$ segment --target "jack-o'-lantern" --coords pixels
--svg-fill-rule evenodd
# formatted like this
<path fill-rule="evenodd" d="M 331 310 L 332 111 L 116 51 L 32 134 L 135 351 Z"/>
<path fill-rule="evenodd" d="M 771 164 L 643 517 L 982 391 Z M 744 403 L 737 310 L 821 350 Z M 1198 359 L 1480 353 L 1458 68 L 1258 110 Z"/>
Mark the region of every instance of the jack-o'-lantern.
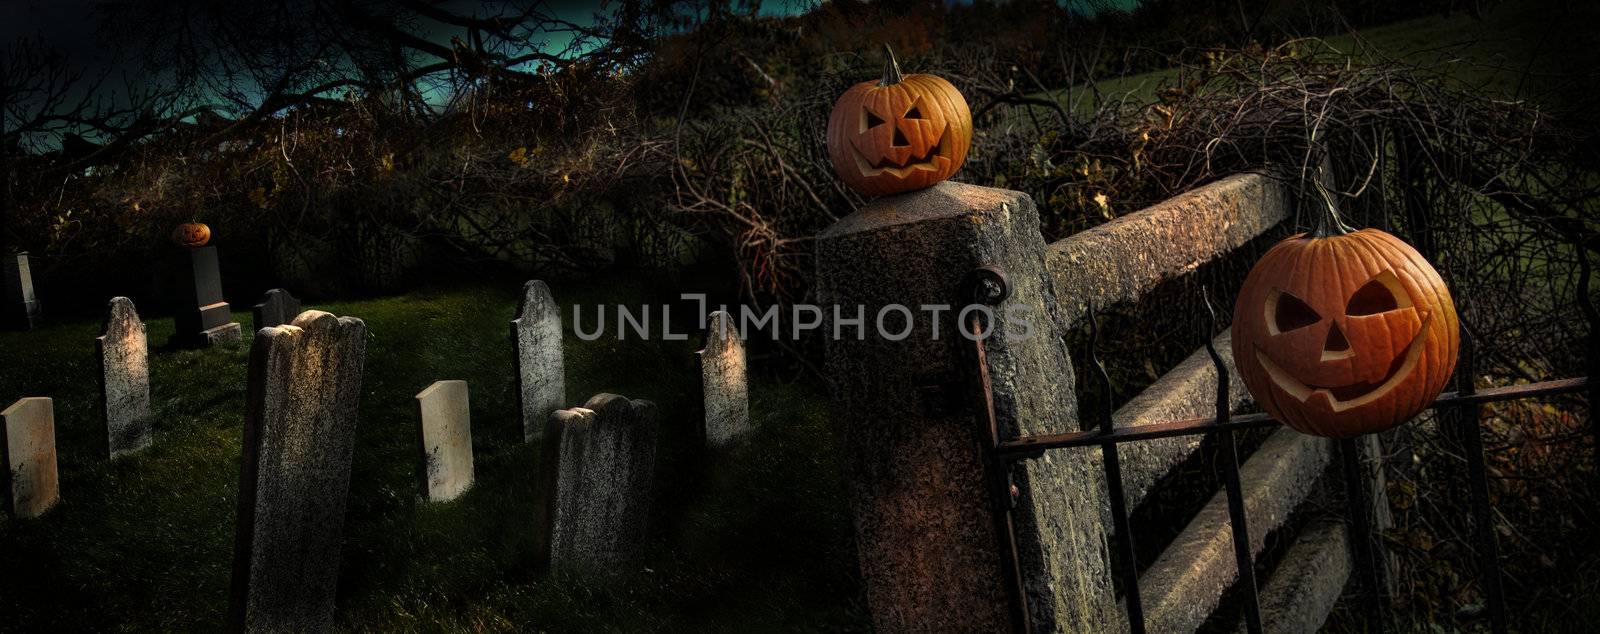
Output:
<path fill-rule="evenodd" d="M 972 135 L 971 111 L 959 91 L 946 80 L 929 74 L 902 75 L 893 54 L 886 49 L 888 57 L 882 80 L 859 83 L 848 90 L 838 100 L 828 121 L 827 142 L 830 159 L 840 178 L 855 191 L 868 195 L 885 195 L 927 188 L 953 175 L 960 168 L 968 152 Z"/>
<path fill-rule="evenodd" d="M 1256 402 L 1277 420 L 1301 432 L 1318 436 L 1344 438 L 1391 429 L 1417 415 L 1437 397 L 1453 371 L 1459 348 L 1458 319 L 1451 296 L 1438 273 L 1415 249 L 1389 233 L 1371 228 L 1353 231 L 1341 221 L 1330 197 L 1323 191 L 1326 213 L 1314 232 L 1291 237 L 1273 246 L 1252 269 L 1238 295 L 1231 332 L 1233 355 L 1239 373 Z"/>
<path fill-rule="evenodd" d="M 194 222 L 196 223 L 184 223 L 177 226 L 173 232 L 171 238 L 175 245 L 187 248 L 196 248 L 204 246 L 209 242 L 211 235 L 210 228 L 206 224 Z"/>

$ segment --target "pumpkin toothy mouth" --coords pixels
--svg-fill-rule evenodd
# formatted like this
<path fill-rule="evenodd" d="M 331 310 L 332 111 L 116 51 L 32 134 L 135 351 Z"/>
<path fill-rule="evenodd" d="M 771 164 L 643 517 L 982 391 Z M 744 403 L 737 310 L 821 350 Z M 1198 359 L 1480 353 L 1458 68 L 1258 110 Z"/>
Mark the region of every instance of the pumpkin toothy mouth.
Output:
<path fill-rule="evenodd" d="M 902 178 L 910 174 L 915 170 L 938 171 L 936 160 L 940 155 L 943 143 L 943 137 L 920 157 L 910 157 L 905 163 L 898 163 L 885 156 L 874 162 L 869 160 L 851 143 L 851 149 L 859 171 L 864 176 L 875 176 L 886 172 Z"/>
<path fill-rule="evenodd" d="M 1377 382 L 1359 382 L 1338 386 L 1309 385 L 1296 378 L 1273 361 L 1259 346 L 1255 346 L 1257 360 L 1276 386 L 1301 402 L 1306 402 L 1310 397 L 1319 392 L 1326 394 L 1334 412 L 1341 412 L 1370 403 L 1390 392 L 1406 379 L 1419 361 L 1432 316 L 1428 315 L 1403 353 L 1395 357 L 1384 376 Z"/>

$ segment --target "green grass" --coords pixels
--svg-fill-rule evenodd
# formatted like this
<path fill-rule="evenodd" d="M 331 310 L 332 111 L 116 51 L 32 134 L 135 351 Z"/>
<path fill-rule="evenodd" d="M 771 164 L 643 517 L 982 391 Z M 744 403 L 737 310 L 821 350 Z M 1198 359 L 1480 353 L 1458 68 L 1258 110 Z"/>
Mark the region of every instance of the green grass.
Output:
<path fill-rule="evenodd" d="M 836 449 L 818 385 L 768 379 L 753 362 L 751 409 L 756 432 L 746 446 L 721 453 L 703 449 L 695 432 L 701 409 L 693 342 L 569 338 L 565 345 L 569 399 L 606 391 L 657 401 L 662 417 L 653 517 L 645 561 L 610 581 L 535 574 L 531 516 L 543 493 L 535 489 L 539 443 L 519 443 L 507 322 L 515 315 L 516 287 L 417 292 L 395 297 L 313 306 L 366 320 L 370 336 L 339 580 L 339 621 L 351 630 L 739 631 L 863 629 L 865 620 Z M 153 353 L 151 360 L 155 445 L 145 452 L 107 464 L 100 456 L 93 339 L 98 322 L 54 323 L 32 333 L 0 333 L 0 400 L 41 395 L 54 397 L 63 502 L 40 520 L 0 520 L 0 630 L 215 630 L 224 623 L 229 582 L 248 347 Z M 466 379 L 470 384 L 477 484 L 451 504 L 427 504 L 416 498 L 415 393 L 437 379 Z M 641 283 L 595 291 L 556 289 L 557 297 L 581 304 L 658 302 Z M 152 345 L 160 345 L 173 332 L 170 318 L 147 320 Z"/>
<path fill-rule="evenodd" d="M 1558 3 L 1545 0 L 1509 0 L 1487 12 L 1480 21 L 1461 11 L 1447 17 L 1437 14 L 1323 38 L 1326 49 L 1368 62 L 1389 58 L 1421 66 L 1444 68 L 1450 79 L 1476 90 L 1510 100 L 1528 99 L 1564 105 L 1567 91 L 1586 87 L 1594 82 L 1592 61 L 1600 44 L 1600 31 L 1592 27 L 1600 20 L 1600 7 L 1592 3 Z M 1125 101 L 1136 105 L 1155 103 L 1157 90 L 1175 85 L 1180 72 L 1171 68 L 1098 80 L 1094 83 L 1048 91 L 1033 96 L 1056 99 L 1082 117 L 1093 113 L 1097 106 Z"/>

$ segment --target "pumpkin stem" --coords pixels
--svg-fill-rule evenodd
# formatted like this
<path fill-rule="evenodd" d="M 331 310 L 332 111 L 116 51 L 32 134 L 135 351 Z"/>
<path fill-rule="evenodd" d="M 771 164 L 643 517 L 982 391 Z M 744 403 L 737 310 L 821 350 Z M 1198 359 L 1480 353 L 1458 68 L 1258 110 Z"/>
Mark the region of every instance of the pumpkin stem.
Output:
<path fill-rule="evenodd" d="M 889 45 L 886 42 L 884 46 L 887 59 L 882 80 L 881 79 L 880 86 L 891 86 L 902 82 L 902 74 L 894 54 Z"/>
<path fill-rule="evenodd" d="M 1315 228 L 1309 236 L 1313 238 L 1323 238 L 1346 235 L 1355 231 L 1343 222 L 1334 199 L 1322 181 L 1323 169 L 1319 168 L 1317 176 L 1313 178 L 1314 184 L 1324 203 L 1325 212 L 1321 215 Z"/>

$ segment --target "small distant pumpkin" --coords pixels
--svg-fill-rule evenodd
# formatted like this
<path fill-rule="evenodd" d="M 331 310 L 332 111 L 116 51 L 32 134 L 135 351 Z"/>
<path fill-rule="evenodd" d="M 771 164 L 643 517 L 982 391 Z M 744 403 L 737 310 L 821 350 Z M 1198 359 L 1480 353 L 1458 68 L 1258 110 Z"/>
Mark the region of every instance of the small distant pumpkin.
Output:
<path fill-rule="evenodd" d="M 1238 295 L 1232 328 L 1233 354 L 1237 369 L 1254 400 L 1278 421 L 1305 434 L 1342 438 L 1388 430 L 1414 417 L 1435 400 L 1452 374 L 1459 349 L 1459 323 L 1451 294 L 1438 273 L 1415 249 L 1389 233 L 1371 228 L 1353 231 L 1342 223 L 1330 195 L 1322 191 L 1327 210 L 1314 232 L 1293 236 L 1273 246 L 1250 271 Z"/>
<path fill-rule="evenodd" d="M 961 166 L 969 150 L 972 136 L 971 110 L 960 92 L 944 78 L 926 74 L 902 75 L 893 54 L 886 45 L 887 60 L 882 80 L 859 83 L 840 96 L 828 120 L 827 141 L 830 160 L 839 177 L 854 190 L 865 195 L 886 195 L 927 188 L 953 175 Z"/>
<path fill-rule="evenodd" d="M 205 223 L 192 222 L 178 225 L 173 232 L 171 238 L 175 245 L 187 248 L 197 248 L 207 245 L 211 237 L 211 231 Z"/>

